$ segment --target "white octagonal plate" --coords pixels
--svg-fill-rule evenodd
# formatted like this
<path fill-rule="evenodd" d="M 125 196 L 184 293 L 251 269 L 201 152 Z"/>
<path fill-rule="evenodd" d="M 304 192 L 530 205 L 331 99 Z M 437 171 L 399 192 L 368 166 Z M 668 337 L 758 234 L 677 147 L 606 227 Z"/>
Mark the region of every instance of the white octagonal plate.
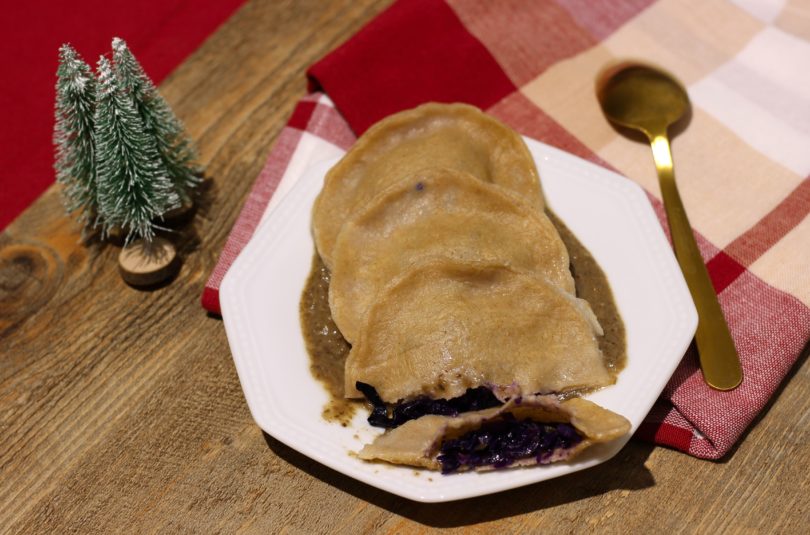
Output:
<path fill-rule="evenodd" d="M 229 271 L 222 284 L 220 297 L 225 327 L 240 381 L 251 413 L 260 427 L 276 439 L 329 467 L 368 484 L 409 499 L 426 502 L 448 501 L 498 492 L 581 470 L 608 460 L 620 450 L 630 437 L 595 447 L 571 462 L 482 473 L 471 472 L 445 476 L 411 468 L 362 461 L 352 455 L 381 431 L 366 424 L 363 410 L 348 427 L 322 420 L 321 414 L 328 397 L 323 387 L 312 376 L 299 322 L 299 299 L 309 271 L 314 248 L 310 233 L 310 211 L 325 174 L 335 159 L 309 169 L 271 211 Z M 698 316 L 669 244 L 642 188 L 614 173 L 542 143 L 529 139 L 525 140 L 536 161 L 547 202 L 592 253 L 607 274 L 627 330 L 628 361 L 616 384 L 588 396 L 591 400 L 630 419 L 634 433 L 665 386 L 694 335 Z"/>

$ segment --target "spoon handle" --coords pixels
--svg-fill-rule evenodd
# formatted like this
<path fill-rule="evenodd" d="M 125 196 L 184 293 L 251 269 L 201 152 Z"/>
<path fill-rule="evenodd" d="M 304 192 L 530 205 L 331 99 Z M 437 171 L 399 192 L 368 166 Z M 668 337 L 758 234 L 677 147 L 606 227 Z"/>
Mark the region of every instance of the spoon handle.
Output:
<path fill-rule="evenodd" d="M 676 185 L 669 141 L 666 132 L 650 136 L 653 153 L 663 199 L 676 256 L 698 312 L 699 321 L 695 337 L 701 365 L 705 381 L 713 388 L 720 390 L 730 390 L 738 386 L 742 380 L 742 371 L 738 355 L 729 331 L 707 270 L 695 241 L 693 233 Z"/>

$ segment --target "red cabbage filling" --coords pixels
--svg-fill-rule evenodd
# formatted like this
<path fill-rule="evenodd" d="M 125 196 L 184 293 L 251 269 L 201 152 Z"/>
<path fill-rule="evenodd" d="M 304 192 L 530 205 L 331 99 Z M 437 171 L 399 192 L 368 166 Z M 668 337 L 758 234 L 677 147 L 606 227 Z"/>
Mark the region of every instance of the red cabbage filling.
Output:
<path fill-rule="evenodd" d="M 395 428 L 409 421 L 428 414 L 452 416 L 457 416 L 463 412 L 475 411 L 498 406 L 502 404 L 488 387 L 480 387 L 466 390 L 465 394 L 451 399 L 433 399 L 423 396 L 407 401 L 400 401 L 393 405 L 390 411 L 386 403 L 382 400 L 373 386 L 358 381 L 355 388 L 361 392 L 372 405 L 373 409 L 368 419 L 369 425 L 385 428 Z"/>
<path fill-rule="evenodd" d="M 503 413 L 503 420 L 485 424 L 482 428 L 471 431 L 455 439 L 443 441 L 438 458 L 443 474 L 454 473 L 462 468 L 472 468 L 486 466 L 501 468 L 509 466 L 518 460 L 534 457 L 539 464 L 548 464 L 555 452 L 571 448 L 582 442 L 582 437 L 569 423 L 541 423 L 526 419 L 518 422 L 511 413 Z"/>

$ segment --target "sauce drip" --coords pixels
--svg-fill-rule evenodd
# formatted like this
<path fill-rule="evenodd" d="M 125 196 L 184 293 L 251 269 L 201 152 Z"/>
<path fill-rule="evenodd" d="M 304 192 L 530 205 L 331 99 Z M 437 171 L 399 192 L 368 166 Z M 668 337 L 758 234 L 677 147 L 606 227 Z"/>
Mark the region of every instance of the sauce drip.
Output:
<path fill-rule="evenodd" d="M 568 251 L 571 264 L 571 269 L 575 282 L 577 296 L 588 301 L 605 334 L 597 339 L 608 371 L 615 380 L 619 372 L 624 368 L 626 361 L 626 334 L 624 324 L 617 307 L 607 277 L 593 256 L 568 228 L 553 212 L 546 210 L 546 214 L 555 226 Z"/>
<path fill-rule="evenodd" d="M 311 269 L 301 299 L 299 308 L 301 325 L 308 353 L 310 357 L 310 369 L 314 377 L 320 381 L 330 395 L 330 400 L 323 409 L 322 415 L 325 420 L 340 423 L 345 426 L 350 422 L 358 406 L 362 405 L 361 401 L 351 400 L 344 398 L 344 374 L 345 362 L 351 346 L 343 337 L 332 319 L 328 299 L 328 292 L 330 277 L 329 271 L 317 253 L 313 257 Z"/>

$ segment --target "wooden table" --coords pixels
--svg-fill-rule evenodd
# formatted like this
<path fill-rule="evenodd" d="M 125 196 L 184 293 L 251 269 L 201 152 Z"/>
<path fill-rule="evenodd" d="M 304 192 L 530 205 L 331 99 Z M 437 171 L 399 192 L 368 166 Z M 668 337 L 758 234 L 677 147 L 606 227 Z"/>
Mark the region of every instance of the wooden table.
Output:
<path fill-rule="evenodd" d="M 184 264 L 177 281 L 151 292 L 134 291 L 117 275 L 116 246 L 80 246 L 78 229 L 63 216 L 58 191 L 53 187 L 0 235 L 0 531 L 31 533 L 160 531 L 165 532 L 400 532 L 450 528 L 483 532 L 715 532 L 719 531 L 806 532 L 810 523 L 810 367 L 805 356 L 736 450 L 720 463 L 709 462 L 634 440 L 615 458 L 596 468 L 559 479 L 479 499 L 441 505 L 417 504 L 371 488 L 322 466 L 263 434 L 251 419 L 239 385 L 221 321 L 200 309 L 199 296 L 252 182 L 296 102 L 305 92 L 304 69 L 346 39 L 388 4 L 388 0 L 250 2 L 223 26 L 160 87 L 198 141 L 211 183 L 210 206 L 203 206 L 182 238 Z"/>

